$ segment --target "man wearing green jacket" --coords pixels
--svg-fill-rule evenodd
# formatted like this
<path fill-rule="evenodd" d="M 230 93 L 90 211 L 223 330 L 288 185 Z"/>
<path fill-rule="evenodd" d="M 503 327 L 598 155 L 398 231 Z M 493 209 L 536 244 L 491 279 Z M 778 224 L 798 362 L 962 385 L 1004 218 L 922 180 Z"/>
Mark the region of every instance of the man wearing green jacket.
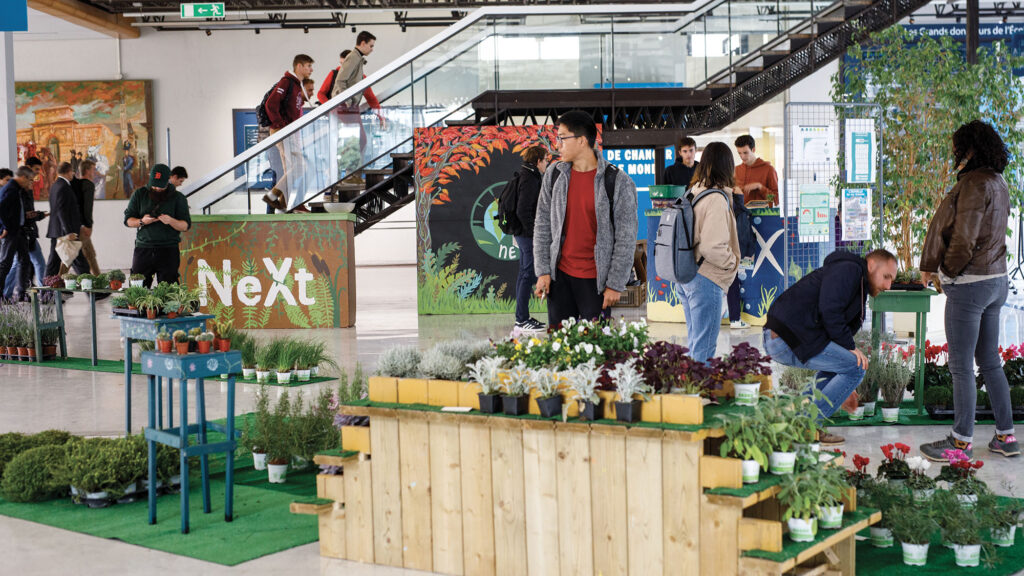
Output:
<path fill-rule="evenodd" d="M 165 164 L 155 164 L 151 171 L 148 186 L 139 188 L 132 194 L 125 212 L 125 226 L 138 229 L 131 270 L 131 274 L 141 274 L 145 277 L 144 285 L 149 286 L 155 274 L 157 282 L 177 283 L 179 276 L 180 253 L 179 246 L 181 233 L 187 231 L 191 225 L 187 199 L 169 183 L 171 171 Z"/>

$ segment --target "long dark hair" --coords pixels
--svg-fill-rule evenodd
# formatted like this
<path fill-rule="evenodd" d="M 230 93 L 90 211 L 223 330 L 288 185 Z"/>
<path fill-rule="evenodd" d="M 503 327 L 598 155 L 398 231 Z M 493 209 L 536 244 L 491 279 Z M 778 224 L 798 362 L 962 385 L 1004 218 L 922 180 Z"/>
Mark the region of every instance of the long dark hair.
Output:
<path fill-rule="evenodd" d="M 708 188 L 714 188 L 723 189 L 732 188 L 734 184 L 734 173 L 735 167 L 731 150 L 727 144 L 716 140 L 707 145 L 704 150 L 690 185 L 702 184 Z"/>
<path fill-rule="evenodd" d="M 992 125 L 980 120 L 974 120 L 957 129 L 952 138 L 956 164 L 959 166 L 969 154 L 974 153 L 965 167 L 964 172 L 981 167 L 988 167 L 1001 174 L 1008 164 L 1008 151 L 1005 144 Z"/>

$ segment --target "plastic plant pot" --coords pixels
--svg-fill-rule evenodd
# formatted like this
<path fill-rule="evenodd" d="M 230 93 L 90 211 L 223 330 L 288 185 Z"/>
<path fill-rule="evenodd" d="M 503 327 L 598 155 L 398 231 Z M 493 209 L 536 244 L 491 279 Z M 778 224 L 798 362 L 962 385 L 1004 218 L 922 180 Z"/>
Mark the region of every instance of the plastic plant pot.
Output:
<path fill-rule="evenodd" d="M 871 545 L 877 548 L 885 548 L 892 547 L 894 543 L 893 535 L 890 529 L 877 527 L 870 527 L 870 539 Z"/>
<path fill-rule="evenodd" d="M 502 403 L 502 396 L 495 394 L 483 394 L 478 394 L 480 409 L 481 412 L 487 414 L 494 414 L 502 411 L 503 404 Z"/>
<path fill-rule="evenodd" d="M 849 419 L 852 421 L 859 421 L 864 419 L 864 406 L 859 406 L 851 413 L 849 413 Z"/>
<path fill-rule="evenodd" d="M 583 407 L 580 412 L 583 419 L 587 421 L 594 421 L 603 418 L 603 400 L 599 400 L 597 403 L 586 401 L 583 403 Z"/>
<path fill-rule="evenodd" d="M 876 410 L 876 401 L 868 402 L 863 403 L 864 411 L 864 417 L 871 417 L 875 416 Z"/>
<path fill-rule="evenodd" d="M 504 414 L 512 416 L 519 416 L 529 414 L 529 395 L 522 395 L 520 396 L 502 396 L 502 404 Z"/>
<path fill-rule="evenodd" d="M 561 394 L 555 394 L 557 395 L 547 398 L 542 398 L 536 399 L 541 416 L 546 418 L 557 417 L 561 417 L 563 401 Z"/>
<path fill-rule="evenodd" d="M 792 474 L 795 466 L 796 456 L 796 452 L 771 452 L 769 462 L 769 469 L 772 474 L 777 475 Z"/>
<path fill-rule="evenodd" d="M 882 418 L 883 422 L 890 423 L 894 423 L 898 422 L 899 416 L 899 408 L 886 408 L 884 407 L 881 409 L 882 413 Z"/>
<path fill-rule="evenodd" d="M 276 483 L 281 484 L 286 482 L 287 471 L 288 469 L 288 464 L 275 464 L 267 463 L 268 477 L 269 483 Z"/>
<path fill-rule="evenodd" d="M 261 453 L 253 452 L 252 455 L 253 455 L 254 469 L 258 471 L 262 471 L 267 469 L 267 457 L 266 453 Z"/>
<path fill-rule="evenodd" d="M 964 545 L 953 544 L 956 565 L 962 567 L 977 567 L 980 563 L 980 544 Z"/>
<path fill-rule="evenodd" d="M 742 482 L 745 484 L 751 484 L 759 482 L 760 470 L 760 466 L 758 462 L 754 460 L 743 460 L 741 464 L 742 470 Z"/>
<path fill-rule="evenodd" d="M 817 519 L 812 517 L 808 521 L 801 518 L 790 518 L 787 523 L 789 528 L 789 538 L 795 542 L 809 542 L 814 540 L 817 532 Z"/>
<path fill-rule="evenodd" d="M 642 400 L 633 400 L 628 402 L 615 402 L 616 416 L 616 420 L 629 423 L 633 423 L 639 421 L 641 418 L 641 409 L 643 402 Z"/>
<path fill-rule="evenodd" d="M 912 566 L 926 566 L 929 544 L 914 544 L 903 542 L 902 547 L 904 564 Z"/>
<path fill-rule="evenodd" d="M 823 507 L 822 506 L 819 518 L 819 526 L 823 529 L 833 530 L 841 528 L 843 520 L 844 504 L 837 505 L 839 506 Z"/>
<path fill-rule="evenodd" d="M 761 383 L 743 383 L 741 384 L 734 384 L 735 396 L 737 405 L 746 406 L 756 406 L 758 402 Z"/>

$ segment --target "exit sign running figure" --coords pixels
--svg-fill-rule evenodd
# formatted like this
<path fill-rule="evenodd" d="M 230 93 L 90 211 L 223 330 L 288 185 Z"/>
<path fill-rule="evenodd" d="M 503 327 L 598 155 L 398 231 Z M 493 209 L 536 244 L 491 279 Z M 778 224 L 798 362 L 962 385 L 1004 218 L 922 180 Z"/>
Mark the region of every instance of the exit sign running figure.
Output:
<path fill-rule="evenodd" d="M 181 18 L 186 19 L 219 18 L 225 17 L 224 4 L 223 2 L 220 3 L 199 3 L 181 4 Z"/>

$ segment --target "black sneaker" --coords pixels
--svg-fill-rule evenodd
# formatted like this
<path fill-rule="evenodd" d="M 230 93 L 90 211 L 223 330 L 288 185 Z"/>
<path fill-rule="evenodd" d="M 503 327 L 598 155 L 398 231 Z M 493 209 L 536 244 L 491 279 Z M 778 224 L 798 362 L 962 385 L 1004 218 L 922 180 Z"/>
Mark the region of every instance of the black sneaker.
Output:
<path fill-rule="evenodd" d="M 988 445 L 989 451 L 1001 454 L 1008 457 L 1013 457 L 1021 454 L 1018 442 L 1014 435 L 1005 435 L 1001 436 L 997 434 L 993 438 Z"/>
<path fill-rule="evenodd" d="M 921 445 L 920 449 L 923 455 L 931 461 L 940 462 L 947 462 L 948 460 L 944 454 L 948 450 L 961 450 L 966 454 L 969 460 L 973 460 L 973 444 L 956 440 L 951 436 L 947 436 L 945 439 L 930 443 Z"/>
<path fill-rule="evenodd" d="M 523 324 L 522 329 L 532 332 L 545 332 L 547 327 L 544 323 L 537 320 L 531 317 L 526 320 Z"/>

